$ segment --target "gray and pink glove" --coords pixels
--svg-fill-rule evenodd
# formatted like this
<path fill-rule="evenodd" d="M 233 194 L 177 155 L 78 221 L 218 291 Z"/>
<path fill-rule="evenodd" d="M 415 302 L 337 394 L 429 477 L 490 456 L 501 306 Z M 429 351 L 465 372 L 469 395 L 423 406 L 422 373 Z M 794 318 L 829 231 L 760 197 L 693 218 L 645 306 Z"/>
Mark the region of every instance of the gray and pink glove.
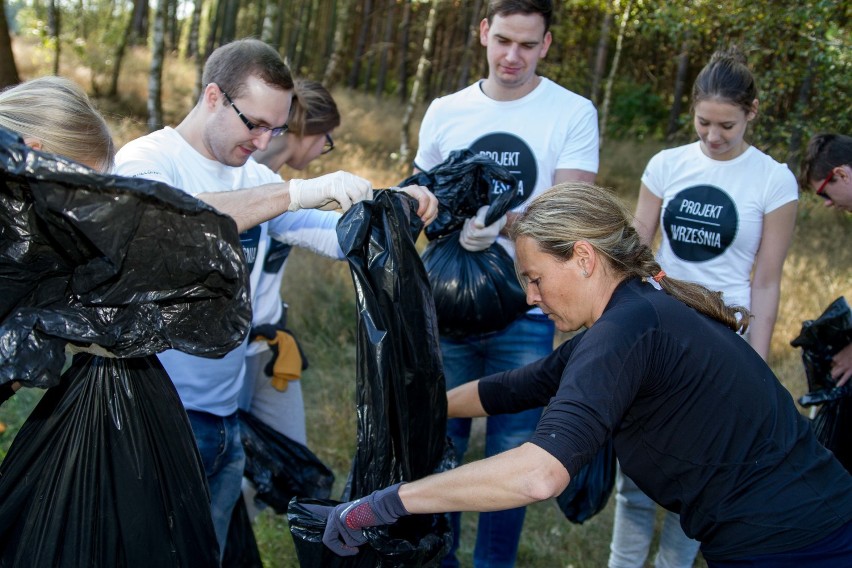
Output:
<path fill-rule="evenodd" d="M 327 547 L 340 556 L 348 556 L 357 554 L 359 546 L 368 540 L 361 530 L 368 527 L 380 526 L 393 524 L 400 518 L 410 514 L 405 508 L 399 496 L 399 490 L 402 482 L 384 489 L 375 491 L 368 496 L 332 507 L 319 505 L 305 505 L 306 509 L 317 515 L 327 517 L 325 529 L 322 540 Z"/>

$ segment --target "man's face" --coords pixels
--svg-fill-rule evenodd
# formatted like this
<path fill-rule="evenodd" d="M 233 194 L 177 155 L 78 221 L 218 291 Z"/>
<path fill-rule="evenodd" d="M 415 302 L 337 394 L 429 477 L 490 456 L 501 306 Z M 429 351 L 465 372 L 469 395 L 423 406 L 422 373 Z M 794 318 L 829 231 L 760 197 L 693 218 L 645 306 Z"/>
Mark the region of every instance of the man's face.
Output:
<path fill-rule="evenodd" d="M 487 48 L 487 57 L 489 68 L 489 80 L 495 81 L 498 86 L 504 89 L 522 89 L 534 79 L 537 64 L 540 59 L 544 58 L 551 43 L 551 33 L 545 31 L 544 18 L 539 14 L 514 14 L 506 16 L 495 15 L 490 24 L 484 19 L 480 25 L 480 43 Z"/>
<path fill-rule="evenodd" d="M 852 212 L 852 166 L 846 165 L 842 165 L 836 167 L 831 170 L 830 175 L 826 180 L 819 180 L 811 182 L 811 187 L 815 192 L 822 185 L 822 195 L 826 197 L 826 205 L 846 211 Z"/>
<path fill-rule="evenodd" d="M 249 129 L 238 114 L 236 108 L 247 120 L 260 127 L 278 127 L 287 123 L 293 91 L 284 91 L 269 85 L 256 77 L 252 76 L 247 80 L 242 93 L 236 98 L 229 92 L 233 106 L 215 85 L 211 85 L 215 92 L 207 95 L 208 115 L 203 134 L 205 148 L 213 159 L 228 166 L 239 167 L 245 164 L 253 152 L 266 149 L 271 137 L 271 133 L 260 128 Z"/>

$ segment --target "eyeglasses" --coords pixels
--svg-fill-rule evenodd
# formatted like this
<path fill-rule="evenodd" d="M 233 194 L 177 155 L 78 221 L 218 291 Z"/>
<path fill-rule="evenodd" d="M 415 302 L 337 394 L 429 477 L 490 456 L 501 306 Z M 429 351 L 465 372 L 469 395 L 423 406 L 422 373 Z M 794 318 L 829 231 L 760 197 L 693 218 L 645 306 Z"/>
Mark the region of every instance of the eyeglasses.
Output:
<path fill-rule="evenodd" d="M 326 133 L 325 136 L 325 143 L 321 152 L 321 156 L 322 155 L 326 154 L 332 151 L 335 147 L 334 142 L 330 134 Z"/>
<path fill-rule="evenodd" d="M 834 175 L 834 167 L 828 173 L 828 174 L 817 189 L 815 193 L 819 196 L 827 200 L 831 197 L 825 193 L 825 188 L 829 182 L 833 181 Z"/>
<path fill-rule="evenodd" d="M 288 131 L 289 127 L 286 123 L 279 127 L 273 127 L 261 126 L 249 120 L 238 108 L 226 92 L 220 89 L 222 93 L 231 106 L 248 129 L 250 131 L 257 129 L 257 134 L 262 135 L 270 132 L 272 137 L 277 137 L 282 135 Z"/>

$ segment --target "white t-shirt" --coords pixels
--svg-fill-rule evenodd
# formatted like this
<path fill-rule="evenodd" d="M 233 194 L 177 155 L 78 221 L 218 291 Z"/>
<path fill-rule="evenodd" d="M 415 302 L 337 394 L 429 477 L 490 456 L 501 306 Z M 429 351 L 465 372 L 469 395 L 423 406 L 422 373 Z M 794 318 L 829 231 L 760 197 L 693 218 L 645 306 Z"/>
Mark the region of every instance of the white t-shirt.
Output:
<path fill-rule="evenodd" d="M 252 326 L 277 323 L 282 315 L 281 295 L 280 290 L 289 250 L 293 246 L 298 246 L 330 258 L 342 259 L 344 256 L 337 239 L 336 226 L 341 216 L 338 212 L 307 209 L 285 214 L 269 221 L 268 226 L 269 234 L 272 238 L 262 263 L 262 267 L 257 284 L 252 295 L 252 305 L 253 309 Z M 268 349 L 266 341 L 249 342 L 247 354 L 253 355 Z"/>
<path fill-rule="evenodd" d="M 750 307 L 751 282 L 750 275 L 762 234 L 764 216 L 777 208 L 798 199 L 798 187 L 795 177 L 785 164 L 781 164 L 752 146 L 734 160 L 722 161 L 709 158 L 701 150 L 699 141 L 685 146 L 661 151 L 650 160 L 641 179 L 651 193 L 663 200 L 660 218 L 662 241 L 656 258 L 667 274 L 675 278 L 699 283 L 713 290 L 722 291 L 726 304 Z"/>
<path fill-rule="evenodd" d="M 460 91 L 434 100 L 425 113 L 419 133 L 419 146 L 413 165 L 425 172 L 444 161 L 453 150 L 467 149 L 486 154 L 513 173 L 519 182 L 519 193 L 525 201 L 553 185 L 555 172 L 559 169 L 577 169 L 597 173 L 599 161 L 597 112 L 590 101 L 560 86 L 546 78 L 542 78 L 538 86 L 524 97 L 511 101 L 496 101 L 483 94 L 480 81 Z M 521 211 L 526 207 L 523 202 L 514 211 Z"/>
<path fill-rule="evenodd" d="M 130 177 L 140 177 L 164 182 L 193 195 L 209 192 L 218 192 L 253 187 L 269 183 L 282 182 L 280 176 L 251 159 L 242 167 L 230 167 L 202 156 L 174 129 L 168 127 L 130 142 L 116 154 L 116 174 Z M 175 350 L 165 351 L 158 356 L 176 387 L 185 408 L 223 416 L 236 412 L 248 340 L 221 359 L 211 359 L 194 356 Z M 259 260 L 265 258 L 268 244 L 267 222 L 240 234 L 250 276 L 250 285 L 252 292 L 257 288 L 262 264 Z"/>

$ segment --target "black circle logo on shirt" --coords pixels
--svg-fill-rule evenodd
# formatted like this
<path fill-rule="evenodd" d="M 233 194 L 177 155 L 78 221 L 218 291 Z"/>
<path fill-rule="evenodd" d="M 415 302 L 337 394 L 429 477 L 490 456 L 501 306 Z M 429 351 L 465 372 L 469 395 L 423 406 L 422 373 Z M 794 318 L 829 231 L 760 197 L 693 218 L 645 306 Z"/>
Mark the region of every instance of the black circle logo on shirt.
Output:
<path fill-rule="evenodd" d="M 735 238 L 738 228 L 738 212 L 732 199 L 720 188 L 708 185 L 700 185 L 687 188 L 679 192 L 667 204 L 663 213 L 663 226 L 668 237 L 671 248 L 677 257 L 686 261 L 698 262 L 710 260 L 724 253 Z"/>
<path fill-rule="evenodd" d="M 518 181 L 517 198 L 513 200 L 512 207 L 515 207 L 529 199 L 533 192 L 536 184 L 538 175 L 536 159 L 532 151 L 525 141 L 513 134 L 502 132 L 488 134 L 471 143 L 470 150 L 477 154 L 484 154 L 508 170 Z M 507 190 L 507 187 L 493 187 L 491 193 L 500 194 Z"/>

